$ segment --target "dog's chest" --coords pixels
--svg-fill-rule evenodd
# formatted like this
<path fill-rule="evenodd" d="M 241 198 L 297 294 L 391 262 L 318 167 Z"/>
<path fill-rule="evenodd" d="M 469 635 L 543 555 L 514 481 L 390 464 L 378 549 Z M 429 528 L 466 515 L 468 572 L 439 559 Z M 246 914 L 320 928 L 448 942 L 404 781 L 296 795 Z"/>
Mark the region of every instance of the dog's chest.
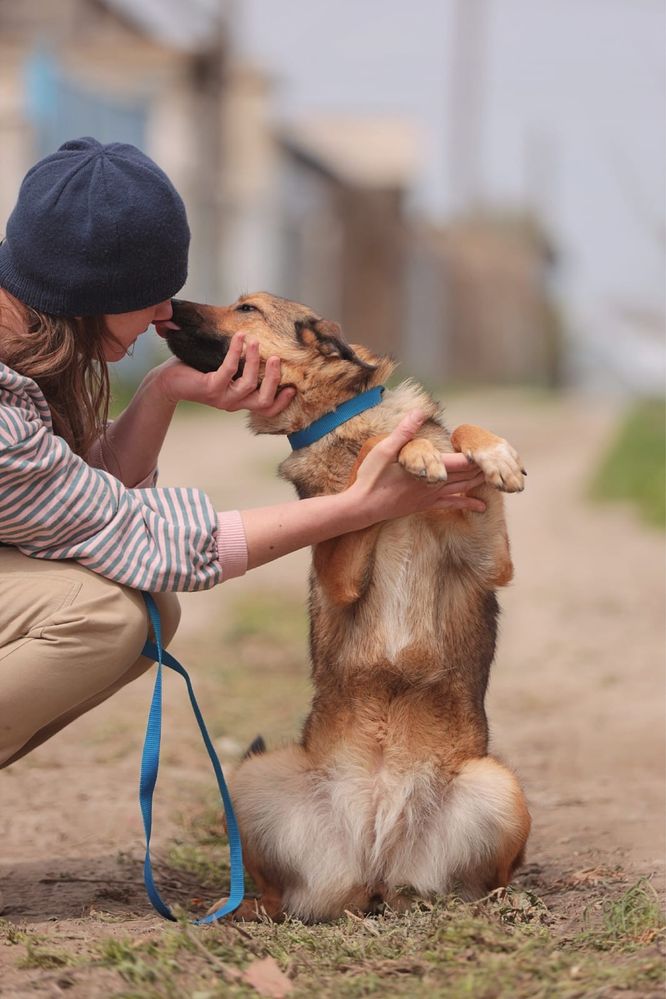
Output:
<path fill-rule="evenodd" d="M 439 580 L 442 551 L 441 539 L 419 518 L 415 516 L 400 519 L 385 525 L 379 535 L 372 570 L 372 581 L 367 594 L 368 609 L 377 622 L 377 634 L 382 637 L 384 655 L 390 661 L 394 661 L 401 651 L 414 644 L 428 642 L 441 627 L 441 590 Z"/>

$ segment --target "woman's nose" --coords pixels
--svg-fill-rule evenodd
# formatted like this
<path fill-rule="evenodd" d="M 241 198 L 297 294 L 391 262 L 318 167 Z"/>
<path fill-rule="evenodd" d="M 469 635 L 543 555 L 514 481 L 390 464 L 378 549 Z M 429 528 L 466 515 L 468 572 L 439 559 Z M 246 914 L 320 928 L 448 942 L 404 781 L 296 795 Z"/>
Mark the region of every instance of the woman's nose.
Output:
<path fill-rule="evenodd" d="M 171 300 L 170 299 L 161 303 L 155 308 L 154 321 L 160 321 L 169 320 L 172 316 L 173 312 Z"/>

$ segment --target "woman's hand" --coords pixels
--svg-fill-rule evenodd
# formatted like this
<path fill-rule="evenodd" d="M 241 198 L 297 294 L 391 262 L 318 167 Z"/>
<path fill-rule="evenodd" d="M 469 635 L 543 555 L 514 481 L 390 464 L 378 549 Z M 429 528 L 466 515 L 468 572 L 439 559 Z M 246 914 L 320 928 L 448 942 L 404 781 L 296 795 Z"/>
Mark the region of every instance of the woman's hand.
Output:
<path fill-rule="evenodd" d="M 441 457 L 448 473 L 447 482 L 440 484 L 429 484 L 405 471 L 398 463 L 398 456 L 403 446 L 416 436 L 426 417 L 418 411 L 411 411 L 389 435 L 372 449 L 360 465 L 356 480 L 348 491 L 355 491 L 359 503 L 368 517 L 368 524 L 435 508 L 471 510 L 482 513 L 486 508 L 484 501 L 467 495 L 469 490 L 485 481 L 480 469 L 460 453 L 443 453 Z"/>
<path fill-rule="evenodd" d="M 161 390 L 172 403 L 186 400 L 233 412 L 243 409 L 271 417 L 283 411 L 294 398 L 296 390 L 291 386 L 278 391 L 281 375 L 279 358 L 271 355 L 266 362 L 263 379 L 259 382 L 260 357 L 258 341 L 254 338 L 245 339 L 245 335 L 240 331 L 232 338 L 227 355 L 218 369 L 214 372 L 202 373 L 173 357 L 155 369 Z M 245 346 L 243 373 L 234 380 Z"/>
<path fill-rule="evenodd" d="M 430 485 L 403 470 L 397 460 L 401 447 L 416 436 L 424 420 L 423 414 L 412 412 L 406 416 L 390 435 L 374 447 L 360 465 L 355 483 L 339 493 L 309 498 L 269 507 L 241 511 L 248 549 L 248 567 L 252 568 L 308 545 L 313 545 L 348 532 L 360 530 L 380 521 L 434 508 L 471 510 L 483 513 L 486 504 L 465 494 L 467 490 L 482 484 L 485 479 L 476 466 L 460 453 L 442 455 L 450 479 L 441 485 Z"/>

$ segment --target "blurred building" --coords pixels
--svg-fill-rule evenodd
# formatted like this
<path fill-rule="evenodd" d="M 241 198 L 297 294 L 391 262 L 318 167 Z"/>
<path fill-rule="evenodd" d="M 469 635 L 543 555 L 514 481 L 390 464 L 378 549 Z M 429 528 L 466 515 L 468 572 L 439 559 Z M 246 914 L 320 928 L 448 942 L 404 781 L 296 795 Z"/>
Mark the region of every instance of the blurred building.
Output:
<path fill-rule="evenodd" d="M 219 234 L 218 178 L 220 171 L 220 95 L 224 85 L 224 32 L 215 7 L 205 0 L 194 0 L 186 5 L 173 0 L 164 3 L 153 0 L 21 0 L 0 0 L 0 219 L 5 220 L 12 208 L 22 176 L 34 160 L 55 150 L 66 139 L 88 134 L 102 141 L 128 141 L 140 146 L 163 166 L 185 199 L 193 230 L 191 284 L 193 297 L 215 295 Z"/>
<path fill-rule="evenodd" d="M 440 227 L 415 220 L 407 209 L 408 198 L 419 164 L 421 145 L 413 127 L 401 120 L 320 116 L 312 120 L 293 122 L 279 132 L 282 151 L 282 285 L 285 294 L 313 304 L 319 312 L 340 322 L 350 342 L 361 341 L 380 352 L 390 353 L 403 362 L 404 368 L 433 383 L 441 381 L 557 384 L 560 374 L 560 330 L 548 291 L 554 254 L 545 236 L 527 216 L 481 214 Z"/>
<path fill-rule="evenodd" d="M 190 276 L 182 296 L 201 301 L 228 302 L 244 291 L 266 289 L 307 302 L 319 313 L 340 322 L 348 338 L 400 359 L 404 369 L 436 384 L 446 380 L 554 383 L 558 369 L 557 331 L 548 297 L 549 247 L 535 228 L 515 220 L 478 217 L 440 228 L 414 219 L 408 204 L 424 155 L 413 123 L 389 117 L 321 116 L 272 125 L 274 85 L 261 68 L 237 61 L 221 0 L 24 0 L 0 0 L 0 229 L 12 209 L 22 176 L 31 164 L 69 138 L 89 134 L 103 141 L 126 141 L 138 145 L 161 164 L 185 199 L 192 230 Z M 152 363 L 153 337 L 139 341 L 132 372 Z"/>
<path fill-rule="evenodd" d="M 563 329 L 551 290 L 555 254 L 550 242 L 534 221 L 525 215 L 496 215 L 488 210 L 441 226 L 423 222 L 413 225 L 410 238 L 409 331 L 402 354 L 411 368 L 423 377 L 464 383 L 531 384 L 554 386 L 562 381 Z"/>
<path fill-rule="evenodd" d="M 326 117 L 291 123 L 280 132 L 282 163 L 283 288 L 289 296 L 313 304 L 320 313 L 341 323 L 349 342 L 362 342 L 377 351 L 400 356 L 404 315 L 406 227 L 405 201 L 415 175 L 419 145 L 415 130 L 402 120 Z"/>

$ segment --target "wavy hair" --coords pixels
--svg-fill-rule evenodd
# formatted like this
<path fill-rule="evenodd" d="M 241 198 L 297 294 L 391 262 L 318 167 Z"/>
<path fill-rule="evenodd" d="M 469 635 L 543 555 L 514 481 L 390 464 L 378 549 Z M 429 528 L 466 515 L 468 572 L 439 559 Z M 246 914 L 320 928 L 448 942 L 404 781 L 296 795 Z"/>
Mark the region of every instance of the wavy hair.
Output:
<path fill-rule="evenodd" d="M 93 442 L 105 433 L 110 399 L 109 375 L 103 352 L 103 341 L 109 336 L 101 317 L 61 317 L 43 313 L 24 304 L 4 292 L 7 297 L 7 308 L 1 308 L 0 359 L 17 372 L 34 380 L 42 391 L 50 409 L 55 433 L 63 438 L 75 453 L 85 457 Z"/>

